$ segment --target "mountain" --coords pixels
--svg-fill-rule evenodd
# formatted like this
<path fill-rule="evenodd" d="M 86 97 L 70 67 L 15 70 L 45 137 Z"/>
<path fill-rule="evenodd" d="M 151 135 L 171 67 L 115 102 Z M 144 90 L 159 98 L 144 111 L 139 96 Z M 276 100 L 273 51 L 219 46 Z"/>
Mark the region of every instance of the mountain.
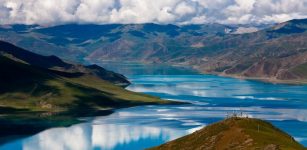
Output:
<path fill-rule="evenodd" d="M 33 53 L 20 48 L 6 42 L 0 41 L 0 53 L 3 55 L 7 56 L 16 61 L 24 62 L 25 63 L 34 66 L 60 72 L 77 74 L 84 75 L 91 75 L 110 82 L 116 84 L 125 86 L 130 84 L 128 80 L 122 75 L 106 70 L 103 68 L 96 65 L 82 66 L 84 65 L 74 64 L 68 63 L 63 61 L 59 58 L 53 55 L 51 56 L 44 56 Z"/>
<path fill-rule="evenodd" d="M 115 83 L 129 83 L 124 76 L 106 70 L 96 65 L 85 66 L 77 64 L 69 64 L 54 56 L 42 56 L 22 49 L 5 42 L 0 42 L 0 53 L 1 63 L 0 78 L 1 82 L 0 89 L 1 100 L 0 105 L 15 108 L 21 108 L 34 109 L 46 111 L 58 111 L 74 109 L 78 109 L 79 110 L 99 107 L 100 108 L 114 108 L 127 105 L 137 105 L 145 103 L 162 103 L 166 102 L 153 97 L 141 94 L 134 93 L 112 84 Z"/>
<path fill-rule="evenodd" d="M 244 34 L 232 36 L 227 36 L 216 40 L 207 45 L 207 50 L 214 50 L 213 54 L 204 53 L 198 57 L 192 57 L 191 59 L 197 60 L 200 62 L 188 62 L 196 66 L 196 68 L 204 72 L 226 75 L 256 78 L 261 78 L 271 80 L 291 80 L 306 81 L 307 77 L 306 66 L 307 68 L 307 41 L 306 43 L 307 35 L 307 19 L 303 20 L 294 20 L 279 24 L 271 28 L 248 34 Z"/>
<path fill-rule="evenodd" d="M 300 20 L 292 20 L 284 23 L 278 24 L 272 27 L 255 32 L 242 34 L 237 34 L 213 33 L 196 37 L 184 34 L 180 36 L 171 38 L 150 38 L 157 40 L 152 42 L 146 41 L 142 47 L 142 42 L 138 42 L 121 38 L 112 44 L 106 45 L 106 48 L 100 48 L 89 55 L 88 58 L 93 60 L 100 59 L 104 60 L 110 56 L 114 60 L 119 60 L 124 58 L 126 60 L 155 63 L 165 63 L 175 65 L 183 65 L 192 67 L 204 73 L 215 74 L 245 78 L 258 79 L 276 82 L 307 83 L 307 74 L 306 70 L 307 64 L 307 54 L 306 50 L 307 44 L 306 40 L 307 36 L 306 27 L 307 26 L 306 19 Z"/>
<path fill-rule="evenodd" d="M 115 50 L 114 55 L 125 56 L 125 54 L 129 54 L 129 60 L 135 60 L 130 56 L 135 55 L 142 58 L 143 50 L 153 50 L 158 53 L 166 48 L 164 45 L 168 43 L 173 45 L 172 39 L 177 39 L 183 42 L 192 37 L 196 39 L 203 36 L 231 34 L 231 33 L 238 32 L 236 30 L 241 27 L 247 28 L 251 27 L 255 28 L 255 26 L 248 25 L 225 25 L 217 24 L 195 25 L 188 25 L 180 26 L 168 24 L 169 25 L 162 25 L 149 23 L 147 24 L 111 24 L 103 25 L 85 24 L 81 25 L 75 24 L 71 24 L 48 27 L 44 27 L 36 25 L 12 25 L 0 26 L 0 39 L 14 44 L 37 53 L 45 55 L 56 55 L 66 59 L 79 61 L 85 58 L 90 58 L 100 51 L 105 50 L 112 51 L 112 48 L 125 48 L 126 45 L 128 50 L 133 53 L 124 52 L 120 53 L 120 50 Z M 199 47 L 198 43 L 193 43 L 195 47 Z M 104 56 L 108 59 L 112 59 L 111 54 L 110 57 Z M 181 46 L 186 47 L 184 42 Z M 262 28 L 262 26 L 260 27 L 256 26 L 258 28 Z"/>
<path fill-rule="evenodd" d="M 49 27 L 15 25 L 2 27 L 0 33 L 0 39 L 7 41 L 14 41 L 15 44 L 22 47 L 33 47 L 33 51 L 43 54 L 59 54 L 61 58 L 73 59 L 77 61 L 84 59 L 92 61 L 127 61 L 151 63 L 164 63 L 172 65 L 182 65 L 192 67 L 204 73 L 244 78 L 265 80 L 273 82 L 300 83 L 307 83 L 306 38 L 307 34 L 306 29 L 306 19 L 292 20 L 272 26 L 268 25 L 227 25 L 215 24 L 193 25 L 182 25 L 134 24 L 122 25 L 118 24 L 102 25 L 65 25 Z"/>
<path fill-rule="evenodd" d="M 227 149 L 232 150 L 245 149 L 254 150 L 258 149 L 267 150 L 304 150 L 305 148 L 294 140 L 292 137 L 278 129 L 269 123 L 261 120 L 248 118 L 230 118 L 225 120 L 208 126 L 189 135 L 180 138 L 173 141 L 168 142 L 164 144 L 150 149 L 151 150 L 182 150 L 180 149 L 189 150 L 215 150 L 213 149 L 222 150 Z"/>
<path fill-rule="evenodd" d="M 96 65 L 85 66 L 78 64 L 72 64 L 65 62 L 54 56 L 41 56 L 17 47 L 5 42 L 0 42 L 0 129 L 0 144 L 3 137 L 10 136 L 17 134 L 30 134 L 34 132 L 38 132 L 49 127 L 57 126 L 70 125 L 78 121 L 76 117 L 110 114 L 114 109 L 133 106 L 153 104 L 175 104 L 175 102 L 165 101 L 158 98 L 125 90 L 125 89 L 114 84 L 129 82 L 123 76 L 106 70 Z"/>

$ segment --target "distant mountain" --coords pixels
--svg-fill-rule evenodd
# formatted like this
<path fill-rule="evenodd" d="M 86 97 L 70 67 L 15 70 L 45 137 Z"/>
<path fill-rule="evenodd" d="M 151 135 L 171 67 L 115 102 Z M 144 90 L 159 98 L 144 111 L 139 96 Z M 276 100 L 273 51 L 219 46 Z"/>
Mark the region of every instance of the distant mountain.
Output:
<path fill-rule="evenodd" d="M 294 20 L 279 24 L 271 28 L 248 34 L 228 36 L 212 41 L 212 39 L 206 48 L 210 51 L 214 50 L 214 53 L 199 53 L 200 57 L 191 57 L 190 60 L 198 60 L 198 62 L 186 61 L 192 65 L 196 65 L 196 68 L 204 72 L 221 74 L 224 75 L 238 76 L 254 78 L 261 78 L 273 81 L 276 80 L 283 80 L 302 81 L 307 79 L 307 73 L 306 69 L 307 65 L 307 19 L 302 20 Z"/>
<path fill-rule="evenodd" d="M 166 44 L 173 45 L 173 39 L 176 39 L 183 43 L 177 46 L 180 47 L 186 48 L 185 41 L 188 40 L 190 41 L 204 36 L 229 34 L 237 32 L 236 30 L 241 27 L 247 28 L 255 26 L 239 25 L 225 25 L 217 24 L 195 25 L 187 25 L 183 26 L 171 25 L 161 25 L 149 23 L 147 24 L 131 24 L 123 25 L 119 24 L 99 25 L 89 25 L 91 24 L 84 25 L 70 24 L 51 27 L 43 27 L 35 25 L 12 25 L 0 26 L 0 40 L 4 40 L 26 49 L 29 49 L 34 52 L 46 55 L 56 55 L 67 59 L 80 61 L 84 58 L 93 57 L 101 51 L 108 49 L 110 51 L 114 48 L 121 48 L 127 46 L 127 50 L 135 49 L 131 55 L 136 55 L 141 58 L 144 50 L 150 51 L 151 50 L 156 51 L 154 53 L 158 53 L 164 50 L 167 50 Z M 192 42 L 193 47 L 199 47 L 199 43 Z M 108 55 L 118 55 L 117 52 L 115 52 Z M 127 52 L 124 52 L 119 55 L 124 56 Z M 133 57 L 128 59 L 134 60 Z M 263 26 L 256 26 L 258 28 Z"/>
<path fill-rule="evenodd" d="M 231 118 L 208 126 L 189 135 L 180 138 L 173 141 L 168 142 L 160 146 L 154 147 L 149 150 L 222 150 L 226 149 L 233 150 L 243 149 L 254 150 L 258 149 L 265 150 L 304 150 L 305 148 L 294 140 L 292 137 L 278 129 L 269 123 L 261 120 L 248 118 Z"/>

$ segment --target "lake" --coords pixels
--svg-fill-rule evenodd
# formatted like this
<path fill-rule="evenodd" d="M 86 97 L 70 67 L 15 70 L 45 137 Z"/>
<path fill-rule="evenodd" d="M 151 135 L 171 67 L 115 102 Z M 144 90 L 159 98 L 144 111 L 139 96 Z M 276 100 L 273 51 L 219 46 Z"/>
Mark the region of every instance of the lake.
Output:
<path fill-rule="evenodd" d="M 193 132 L 207 125 L 223 119 L 234 112 L 247 116 L 266 120 L 283 130 L 295 138 L 299 142 L 307 147 L 307 86 L 278 84 L 274 84 L 208 75 L 202 75 L 192 70 L 185 68 L 162 65 L 145 65 L 133 63 L 126 64 L 108 63 L 98 63 L 107 68 L 126 75 L 132 83 L 127 89 L 133 91 L 140 92 L 160 97 L 165 99 L 190 102 L 191 104 L 167 106 L 144 106 L 121 109 L 108 116 L 100 116 L 88 118 L 79 118 L 88 122 L 79 124 L 64 128 L 52 128 L 29 137 L 12 141 L 4 145 L 0 146 L 0 150 L 56 150 L 105 150 L 109 149 L 120 150 L 137 150 L 155 146 L 188 134 Z"/>

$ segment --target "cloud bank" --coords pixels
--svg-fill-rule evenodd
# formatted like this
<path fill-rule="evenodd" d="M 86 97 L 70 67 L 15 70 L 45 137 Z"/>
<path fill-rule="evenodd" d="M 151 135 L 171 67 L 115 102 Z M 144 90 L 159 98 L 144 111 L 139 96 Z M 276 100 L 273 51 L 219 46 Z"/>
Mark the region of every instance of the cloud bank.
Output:
<path fill-rule="evenodd" d="M 132 23 L 146 23 L 151 22 L 155 23 L 194 24 L 198 24 L 212 22 L 231 24 L 264 23 L 281 22 L 293 19 L 298 19 L 307 17 L 307 0 L 0 0 L 0 24 L 39 24 L 43 25 L 73 23 L 91 23 L 98 24 L 121 23 L 125 24 Z"/>

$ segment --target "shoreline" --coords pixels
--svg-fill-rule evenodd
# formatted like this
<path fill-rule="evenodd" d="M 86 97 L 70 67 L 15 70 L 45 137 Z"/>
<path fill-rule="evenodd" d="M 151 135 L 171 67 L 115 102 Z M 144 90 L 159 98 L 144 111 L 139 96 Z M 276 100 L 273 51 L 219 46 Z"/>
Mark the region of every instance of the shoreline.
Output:
<path fill-rule="evenodd" d="M 197 71 L 201 74 L 208 75 L 214 75 L 222 77 L 236 78 L 237 79 L 248 80 L 261 82 L 275 84 L 279 84 L 296 85 L 307 85 L 307 79 L 303 80 L 284 80 L 268 77 L 248 77 L 236 74 L 226 74 L 222 72 L 223 73 L 215 72 L 209 72 L 203 71 L 195 66 L 186 65 L 180 64 L 172 64 L 172 66 L 183 67 L 193 67 L 191 68 Z"/>
<path fill-rule="evenodd" d="M 277 84 L 297 85 L 307 85 L 307 79 L 303 80 L 282 80 L 274 78 L 264 77 L 248 77 L 240 75 L 234 74 L 228 74 L 216 72 L 209 72 L 203 71 L 196 66 L 185 64 L 164 63 L 145 62 L 139 61 L 124 61 L 127 63 L 132 63 L 148 65 L 167 65 L 175 67 L 187 68 L 195 71 L 203 75 L 214 75 L 222 77 L 226 77 L 239 79 L 246 80 L 257 81 L 266 83 Z M 101 62 L 103 62 L 112 63 L 114 62 L 117 63 L 113 60 L 105 60 Z M 93 61 L 89 59 L 86 59 L 86 61 L 93 63 L 97 62 L 98 61 Z"/>
<path fill-rule="evenodd" d="M 274 84 L 278 84 L 295 85 L 305 85 L 307 84 L 307 80 L 282 80 L 273 78 L 259 77 L 247 77 L 239 75 L 232 75 L 220 73 L 221 74 L 217 73 L 204 73 L 206 74 L 210 74 L 219 76 L 223 77 L 227 77 L 232 78 L 244 80 L 256 81 L 266 83 Z"/>

